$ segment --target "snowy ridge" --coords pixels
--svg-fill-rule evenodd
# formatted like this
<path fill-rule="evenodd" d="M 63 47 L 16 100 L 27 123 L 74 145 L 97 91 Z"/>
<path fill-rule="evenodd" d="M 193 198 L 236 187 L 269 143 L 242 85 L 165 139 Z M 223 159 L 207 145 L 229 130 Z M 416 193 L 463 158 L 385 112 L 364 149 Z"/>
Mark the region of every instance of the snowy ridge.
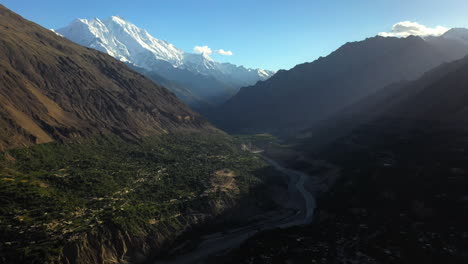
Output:
<path fill-rule="evenodd" d="M 171 44 L 157 39 L 153 37 L 145 30 L 140 29 L 134 25 L 117 16 L 113 16 L 102 21 L 98 18 L 90 19 L 78 19 L 74 21 L 67 27 L 55 31 L 56 32 L 77 43 L 105 52 L 121 61 L 130 62 L 142 67 L 149 68 L 149 65 L 145 65 L 144 61 L 141 61 L 142 53 L 155 59 L 167 61 L 175 66 L 180 66 L 182 62 L 184 52 L 178 49 Z"/>
<path fill-rule="evenodd" d="M 233 64 L 216 62 L 208 54 L 197 54 L 187 53 L 177 48 L 173 45 L 165 41 L 157 39 L 149 34 L 146 30 L 142 29 L 120 17 L 113 16 L 103 20 L 98 18 L 88 19 L 77 19 L 68 26 L 54 31 L 79 44 L 105 52 L 114 57 L 120 60 L 148 70 L 157 72 L 162 63 L 169 63 L 172 67 L 187 70 L 199 74 L 210 76 L 230 85 L 240 88 L 241 86 L 253 84 L 260 80 L 265 80 L 272 76 L 274 72 L 261 69 L 247 69 L 242 66 L 239 67 Z"/>

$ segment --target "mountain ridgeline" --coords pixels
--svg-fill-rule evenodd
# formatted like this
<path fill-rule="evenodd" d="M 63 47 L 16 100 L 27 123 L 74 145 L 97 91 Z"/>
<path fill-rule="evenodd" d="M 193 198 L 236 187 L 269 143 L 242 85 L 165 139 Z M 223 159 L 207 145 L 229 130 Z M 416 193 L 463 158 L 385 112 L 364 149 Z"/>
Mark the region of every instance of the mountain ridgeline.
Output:
<path fill-rule="evenodd" d="M 187 53 L 116 16 L 105 19 L 77 19 L 63 29 L 49 30 L 29 21 L 0 5 L 0 212 L 0 263 L 53 263 L 62 264 L 143 263 L 352 263 L 368 264 L 393 263 L 468 263 L 468 193 L 468 119 L 468 29 L 454 28 L 439 36 L 394 38 L 378 36 L 345 44 L 327 56 L 277 73 L 217 62 L 208 53 L 198 54 Z M 208 119 L 224 130 L 242 135 L 231 136 L 211 125 Z M 189 108 L 207 113 L 207 119 Z"/>
<path fill-rule="evenodd" d="M 326 57 L 317 60 L 313 62 L 299 65 L 288 71 L 280 71 L 268 80 L 260 82 L 253 86 L 242 88 L 239 93 L 217 109 L 211 116 L 212 120 L 221 127 L 229 131 L 242 132 L 250 132 L 266 131 L 281 134 L 289 134 L 314 126 L 319 121 L 328 119 L 337 112 L 369 95 L 375 93 L 391 84 L 405 80 L 413 80 L 418 78 L 424 73 L 442 63 L 461 58 L 468 54 L 468 44 L 459 38 L 451 37 L 450 31 L 443 36 L 426 39 L 413 36 L 405 38 L 396 38 L 374 37 L 359 42 L 347 43 Z"/>
<path fill-rule="evenodd" d="M 317 169 L 308 160 L 325 160 L 340 167 L 340 177 L 330 192 L 319 195 L 313 224 L 286 230 L 272 230 L 259 234 L 225 257 L 215 258 L 212 263 L 273 263 L 319 263 L 360 263 L 364 264 L 387 263 L 464 263 L 468 261 L 466 222 L 468 221 L 466 188 L 468 172 L 466 151 L 468 147 L 468 123 L 466 116 L 468 109 L 468 56 L 464 56 L 468 30 L 462 29 L 452 29 L 440 37 L 423 39 L 413 37 L 409 38 L 430 45 L 433 52 L 438 50 L 433 47 L 445 47 L 446 54 L 454 52 L 438 65 L 418 73 L 408 80 L 400 79 L 374 90 L 351 104 L 337 107 L 338 111 L 323 116 L 321 120 L 307 123 L 310 127 L 300 133 L 294 133 L 294 139 L 289 141 L 298 154 L 284 161 L 291 167 L 312 171 Z M 272 122 L 260 128 L 279 129 L 276 123 Z M 269 81 L 256 86 L 259 90 L 276 79 L 274 75 Z M 254 122 L 244 128 L 259 128 Z M 398 70 L 406 65 L 397 65 L 390 69 Z M 294 69 L 288 74 L 292 83 L 294 74 Z M 315 115 L 315 112 L 304 112 L 305 115 Z M 293 114 L 290 119 L 298 120 Z M 421 77 L 412 80 L 417 74 Z M 426 54 L 426 59 L 433 55 Z M 272 84 L 271 88 L 279 88 Z"/>
<path fill-rule="evenodd" d="M 129 68 L 126 64 L 100 51 L 81 46 L 25 19 L 0 5 L 0 198 L 0 263 L 75 263 L 79 264 L 122 263 L 141 263 L 161 254 L 183 231 L 219 218 L 229 211 L 235 215 L 240 202 L 255 204 L 249 199 L 270 203 L 262 188 L 266 167 L 264 162 L 255 155 L 242 150 L 238 141 L 213 127 L 202 117 L 179 100 L 174 93 Z"/>
<path fill-rule="evenodd" d="M 202 117 L 193 112 L 169 91 L 130 69 L 124 64 L 101 52 L 80 46 L 52 32 L 22 18 L 1 6 L 0 13 L 0 82 L 0 123 L 2 130 L 0 137 L 0 149 L 86 136 L 97 134 L 118 134 L 129 139 L 182 129 L 201 129 L 210 127 Z"/>
<path fill-rule="evenodd" d="M 385 119 L 405 121 L 407 129 L 416 127 L 410 123 L 428 122 L 450 127 L 462 127 L 466 126 L 465 114 L 467 110 L 466 80 L 465 75 L 468 63 L 468 57 L 442 64 L 427 72 L 417 80 L 397 82 L 373 93 L 335 113 L 328 118 L 314 124 L 315 125 L 296 134 L 296 138 L 310 149 L 319 149 L 328 145 L 339 138 L 349 135 L 354 129 L 377 120 Z M 460 28 L 453 31 L 459 32 Z M 304 143 L 303 138 L 308 138 Z M 452 34 L 451 30 L 446 34 Z"/>
<path fill-rule="evenodd" d="M 237 92 L 240 87 L 251 85 L 258 81 L 268 79 L 274 72 L 258 69 L 248 69 L 242 66 L 238 66 L 228 63 L 221 63 L 214 61 L 207 53 L 199 54 L 186 53 L 168 42 L 154 38 L 146 31 L 120 17 L 114 16 L 101 20 L 97 18 L 91 19 L 77 19 L 66 27 L 56 30 L 57 33 L 79 44 L 105 52 L 119 60 L 135 66 L 137 70 L 151 78 L 158 74 L 160 81 L 161 77 L 167 79 L 168 88 L 174 91 L 184 102 L 196 108 L 212 106 L 223 102 Z M 181 91 L 180 87 L 185 87 L 190 93 Z"/>
<path fill-rule="evenodd" d="M 341 177 L 330 192 L 319 198 L 314 224 L 293 229 L 265 232 L 250 240 L 227 257 L 219 259 L 212 263 L 262 263 L 266 259 L 273 259 L 279 263 L 338 263 L 345 262 L 369 264 L 378 263 L 466 263 L 468 259 L 466 223 L 468 219 L 468 203 L 466 187 L 468 180 L 468 158 L 466 154 L 468 147 L 468 56 L 458 60 L 443 64 L 427 72 L 417 80 L 400 82 L 386 87 L 335 114 L 330 119 L 307 131 L 305 138 L 296 139 L 296 148 L 302 155 L 300 167 L 304 167 L 304 157 L 314 157 L 332 162 L 341 168 Z"/>

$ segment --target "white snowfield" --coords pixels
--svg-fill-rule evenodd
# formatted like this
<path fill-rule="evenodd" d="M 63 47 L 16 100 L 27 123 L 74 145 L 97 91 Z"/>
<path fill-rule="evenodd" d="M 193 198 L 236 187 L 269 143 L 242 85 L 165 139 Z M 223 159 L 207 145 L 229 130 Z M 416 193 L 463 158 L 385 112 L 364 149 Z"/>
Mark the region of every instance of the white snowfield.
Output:
<path fill-rule="evenodd" d="M 162 63 L 169 63 L 172 67 L 191 71 L 197 73 L 214 77 L 226 83 L 235 84 L 239 83 L 240 86 L 253 84 L 257 81 L 261 80 L 265 80 L 272 76 L 274 72 L 261 69 L 248 69 L 242 66 L 238 66 L 228 63 L 221 63 L 214 61 L 208 54 L 198 54 L 188 53 L 163 40 L 160 40 L 150 35 L 146 30 L 142 29 L 118 16 L 114 16 L 101 20 L 99 18 L 87 19 L 76 19 L 69 26 L 55 30 L 55 32 L 81 45 L 96 49 L 104 52 L 124 62 L 130 63 L 150 71 L 156 71 L 158 66 Z"/>

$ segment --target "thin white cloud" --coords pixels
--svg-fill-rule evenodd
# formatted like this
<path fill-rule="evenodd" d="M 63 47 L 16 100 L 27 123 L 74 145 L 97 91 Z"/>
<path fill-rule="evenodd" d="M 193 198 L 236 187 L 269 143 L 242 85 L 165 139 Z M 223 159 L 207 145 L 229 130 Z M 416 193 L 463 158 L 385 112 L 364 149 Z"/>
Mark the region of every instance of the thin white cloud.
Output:
<path fill-rule="evenodd" d="M 195 46 L 193 50 L 194 52 L 195 53 L 200 54 L 211 55 L 213 53 L 212 49 L 207 46 Z"/>
<path fill-rule="evenodd" d="M 424 37 L 431 36 L 439 36 L 443 34 L 450 29 L 442 26 L 437 26 L 433 28 L 428 27 L 420 24 L 416 22 L 407 21 L 403 21 L 398 23 L 393 26 L 390 32 L 382 32 L 377 35 L 387 37 L 407 37 L 411 35 Z"/>
<path fill-rule="evenodd" d="M 218 54 L 225 56 L 232 56 L 233 54 L 233 52 L 229 50 L 220 49 L 213 51 L 210 47 L 206 46 L 195 46 L 193 50 L 193 52 L 199 54 L 212 55 L 213 53 Z"/>
<path fill-rule="evenodd" d="M 233 52 L 229 50 L 227 51 L 226 51 L 222 49 L 218 49 L 220 50 L 216 50 L 215 53 L 226 56 L 232 56 L 233 54 Z"/>

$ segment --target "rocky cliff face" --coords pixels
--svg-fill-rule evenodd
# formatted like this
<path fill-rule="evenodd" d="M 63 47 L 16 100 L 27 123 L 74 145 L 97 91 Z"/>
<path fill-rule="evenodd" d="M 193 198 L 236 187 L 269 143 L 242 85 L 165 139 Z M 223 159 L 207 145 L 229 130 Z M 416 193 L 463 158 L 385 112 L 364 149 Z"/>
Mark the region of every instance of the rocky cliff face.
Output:
<path fill-rule="evenodd" d="M 127 137 L 133 138 L 182 129 L 198 129 L 209 126 L 199 115 L 193 112 L 176 98 L 170 91 L 153 83 L 141 75 L 131 70 L 124 64 L 103 53 L 77 45 L 50 31 L 26 20 L 0 5 L 0 82 L 0 126 L 2 130 L 0 137 L 0 149 L 23 146 L 92 135 L 112 133 Z"/>
<path fill-rule="evenodd" d="M 60 256 L 55 263 L 60 264 L 89 264 L 112 263 L 147 263 L 160 254 L 162 250 L 166 249 L 175 239 L 185 231 L 197 225 L 205 224 L 236 205 L 238 202 L 234 196 L 229 195 L 225 195 L 223 199 L 215 200 L 209 203 L 203 211 L 191 216 L 180 216 L 164 223 L 155 223 L 154 228 L 142 227 L 135 232 L 130 231 L 117 228 L 102 228 L 92 233 L 85 233 L 80 238 L 73 242 L 65 245 Z"/>

